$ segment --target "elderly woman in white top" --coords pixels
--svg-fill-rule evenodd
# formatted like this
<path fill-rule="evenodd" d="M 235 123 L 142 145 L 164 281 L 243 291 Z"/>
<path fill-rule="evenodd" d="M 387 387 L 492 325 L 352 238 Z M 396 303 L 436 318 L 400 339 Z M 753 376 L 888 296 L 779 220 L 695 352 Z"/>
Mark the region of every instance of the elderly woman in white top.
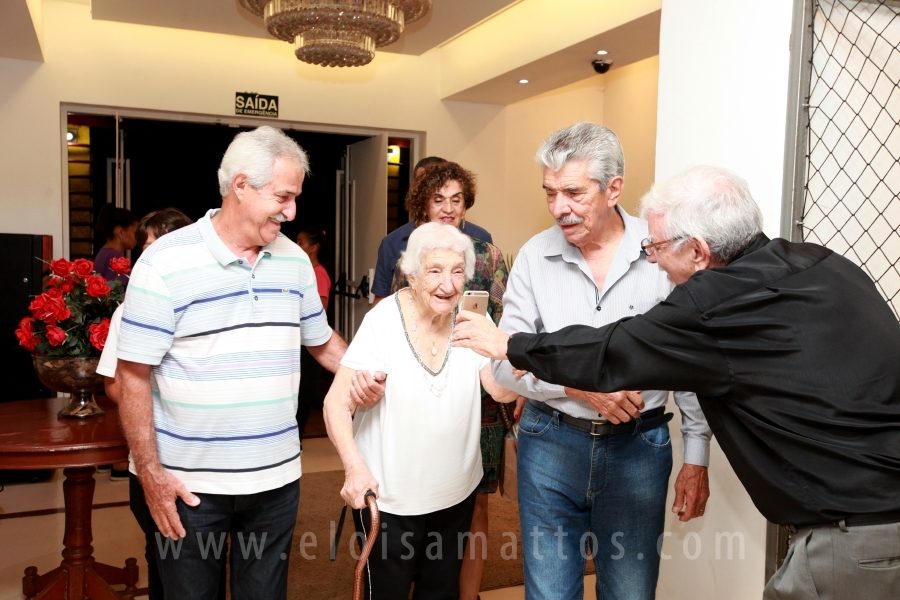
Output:
<path fill-rule="evenodd" d="M 345 483 L 340 495 L 353 507 L 357 530 L 364 535 L 370 523 L 363 496 L 368 489 L 376 493 L 382 520 L 381 538 L 370 555 L 366 591 L 374 599 L 406 598 L 414 581 L 416 598 L 457 600 L 460 565 L 474 506 L 476 488 L 482 476 L 480 444 L 480 384 L 499 402 L 514 401 L 518 395 L 498 386 L 491 376 L 490 362 L 469 350 L 450 347 L 457 307 L 464 285 L 474 272 L 474 252 L 471 239 L 452 226 L 434 222 L 419 226 L 411 235 L 400 265 L 410 285 L 378 304 L 366 316 L 344 357 L 325 401 L 325 421 L 345 468 Z M 357 410 L 348 393 L 356 371 L 382 371 L 388 374 L 385 398 L 373 407 Z"/>

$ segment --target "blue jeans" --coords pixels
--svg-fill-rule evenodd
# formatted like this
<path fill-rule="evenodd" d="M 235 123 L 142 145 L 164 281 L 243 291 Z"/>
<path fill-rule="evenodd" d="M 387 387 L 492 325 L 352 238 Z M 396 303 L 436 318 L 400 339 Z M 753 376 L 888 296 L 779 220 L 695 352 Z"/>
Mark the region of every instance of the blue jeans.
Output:
<path fill-rule="evenodd" d="M 288 569 L 293 532 L 296 523 L 299 500 L 299 480 L 276 489 L 249 495 L 224 495 L 197 493 L 202 503 L 195 507 L 189 507 L 178 498 L 176 506 L 187 536 L 177 542 L 157 535 L 156 556 L 166 600 L 215 600 L 219 591 L 221 558 L 227 534 L 231 539 L 231 599 L 236 600 L 277 600 L 286 598 Z"/>
<path fill-rule="evenodd" d="M 643 432 L 639 422 L 633 434 L 595 436 L 560 421 L 556 413 L 552 416 L 526 404 L 521 419 L 518 440 L 518 494 L 522 534 L 526 600 L 579 600 L 583 598 L 583 580 L 586 557 L 592 553 L 597 574 L 596 595 L 600 600 L 654 600 L 659 570 L 659 546 L 664 527 L 666 495 L 672 464 L 671 442 L 667 424 Z"/>

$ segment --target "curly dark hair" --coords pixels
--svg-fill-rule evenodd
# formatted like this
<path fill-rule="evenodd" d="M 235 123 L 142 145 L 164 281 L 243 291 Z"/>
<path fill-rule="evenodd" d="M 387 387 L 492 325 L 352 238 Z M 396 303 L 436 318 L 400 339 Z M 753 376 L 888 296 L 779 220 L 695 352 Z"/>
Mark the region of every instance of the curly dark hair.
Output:
<path fill-rule="evenodd" d="M 463 189 L 465 208 L 469 209 L 474 205 L 477 188 L 475 175 L 454 162 L 443 162 L 427 166 L 422 176 L 415 180 L 412 184 L 407 195 L 405 206 L 413 222 L 420 224 L 428 221 L 427 209 L 430 198 L 450 181 L 458 181 Z"/>

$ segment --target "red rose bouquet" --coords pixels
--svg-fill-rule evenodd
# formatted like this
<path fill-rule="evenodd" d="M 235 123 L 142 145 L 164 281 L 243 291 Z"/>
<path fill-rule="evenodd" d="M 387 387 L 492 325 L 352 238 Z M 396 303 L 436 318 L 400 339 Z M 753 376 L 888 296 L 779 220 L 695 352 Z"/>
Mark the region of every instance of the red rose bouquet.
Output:
<path fill-rule="evenodd" d="M 31 353 L 53 357 L 82 357 L 99 356 L 105 344 L 111 316 L 124 297 L 124 287 L 119 280 L 108 281 L 95 273 L 93 262 L 82 258 L 72 262 L 61 258 L 50 262 L 49 280 L 42 294 L 36 296 L 29 306 L 32 316 L 23 318 L 15 332 L 20 345 Z M 124 275 L 130 272 L 130 261 L 123 257 L 110 262 L 114 272 Z"/>

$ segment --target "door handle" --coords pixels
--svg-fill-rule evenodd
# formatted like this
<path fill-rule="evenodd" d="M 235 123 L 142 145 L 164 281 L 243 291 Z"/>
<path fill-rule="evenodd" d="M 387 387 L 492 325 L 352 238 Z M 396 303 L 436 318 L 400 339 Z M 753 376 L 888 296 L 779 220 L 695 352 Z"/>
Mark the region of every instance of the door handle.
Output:
<path fill-rule="evenodd" d="M 347 297 L 355 299 L 368 298 L 369 294 L 369 279 L 367 275 L 362 277 L 360 283 L 354 291 L 352 287 L 353 283 L 348 281 L 346 272 L 342 272 L 337 279 L 333 287 L 333 292 L 335 295 Z"/>

